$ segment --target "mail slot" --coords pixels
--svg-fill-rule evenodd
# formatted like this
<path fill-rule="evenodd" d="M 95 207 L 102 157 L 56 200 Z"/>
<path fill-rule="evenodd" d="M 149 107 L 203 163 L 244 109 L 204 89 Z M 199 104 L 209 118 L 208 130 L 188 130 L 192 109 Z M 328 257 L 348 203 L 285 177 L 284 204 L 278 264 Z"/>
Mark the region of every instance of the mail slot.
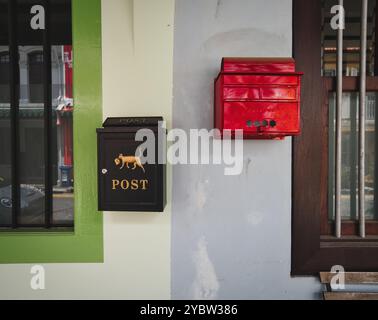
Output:
<path fill-rule="evenodd" d="M 295 136 L 300 134 L 300 90 L 302 73 L 295 71 L 295 61 L 291 58 L 222 58 L 221 71 L 215 81 L 215 100 L 214 117 L 215 127 L 221 131 L 229 129 L 234 136 L 235 130 L 242 129 L 245 139 L 282 139 L 286 136 Z"/>
<path fill-rule="evenodd" d="M 166 202 L 166 167 L 163 160 L 162 153 L 165 145 L 162 140 L 166 137 L 165 132 L 160 125 L 163 117 L 135 117 L 133 118 L 108 118 L 104 123 L 102 128 L 97 129 L 98 143 L 98 206 L 100 211 L 130 211 L 153 212 L 163 212 Z M 144 145 L 145 141 L 136 141 L 136 135 L 139 129 L 150 129 L 148 131 L 153 138 L 152 150 L 147 151 Z M 146 152 L 153 152 L 153 161 L 145 162 L 143 156 L 147 156 Z"/>

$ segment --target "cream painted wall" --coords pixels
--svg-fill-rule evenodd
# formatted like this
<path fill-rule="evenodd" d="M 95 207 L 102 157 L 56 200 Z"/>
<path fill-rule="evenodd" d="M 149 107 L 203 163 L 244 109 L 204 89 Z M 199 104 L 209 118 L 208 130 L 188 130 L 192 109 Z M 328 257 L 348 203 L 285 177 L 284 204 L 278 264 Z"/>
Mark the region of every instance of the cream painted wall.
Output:
<path fill-rule="evenodd" d="M 104 119 L 109 116 L 163 116 L 169 128 L 171 126 L 172 112 L 173 43 L 174 0 L 102 0 L 103 44 L 103 105 Z M 168 172 L 167 206 L 164 214 L 144 213 L 105 213 L 105 256 L 113 260 L 119 260 L 117 264 L 119 272 L 126 269 L 125 280 L 135 290 L 129 293 L 128 297 L 134 297 L 137 291 L 139 297 L 147 297 L 170 298 L 170 232 L 171 210 L 171 171 L 169 167 Z"/>
<path fill-rule="evenodd" d="M 105 264 L 62 264 L 44 265 L 46 272 L 46 290 L 34 291 L 30 288 L 30 265 L 0 265 L 0 299 L 128 299 L 170 299 L 170 282 L 171 184 L 171 173 L 168 169 L 168 204 L 164 214 L 144 213 L 104 213 L 104 244 Z M 173 34 L 174 0 L 102 0 L 103 74 L 103 118 L 110 116 L 140 116 L 163 115 L 170 127 L 172 114 Z"/>

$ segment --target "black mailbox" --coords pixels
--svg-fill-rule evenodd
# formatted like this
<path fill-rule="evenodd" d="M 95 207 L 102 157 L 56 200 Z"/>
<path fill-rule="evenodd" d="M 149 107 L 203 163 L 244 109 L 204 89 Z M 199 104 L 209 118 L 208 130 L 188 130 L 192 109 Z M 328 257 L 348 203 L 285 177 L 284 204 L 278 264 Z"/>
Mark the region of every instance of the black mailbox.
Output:
<path fill-rule="evenodd" d="M 161 155 L 165 150 L 165 145 L 161 140 L 166 138 L 166 131 L 159 127 L 159 122 L 163 121 L 162 117 L 135 117 L 131 118 L 107 118 L 103 125 L 103 128 L 97 129 L 98 141 L 98 189 L 99 193 L 98 198 L 100 211 L 120 211 L 163 212 L 166 202 L 166 165 L 161 160 L 165 158 Z M 154 154 L 155 162 L 151 163 L 141 161 L 141 157 L 146 150 L 141 151 L 141 146 L 144 142 L 135 140 L 136 133 L 141 129 L 150 129 L 154 136 Z M 160 136 L 159 131 L 165 133 Z"/>

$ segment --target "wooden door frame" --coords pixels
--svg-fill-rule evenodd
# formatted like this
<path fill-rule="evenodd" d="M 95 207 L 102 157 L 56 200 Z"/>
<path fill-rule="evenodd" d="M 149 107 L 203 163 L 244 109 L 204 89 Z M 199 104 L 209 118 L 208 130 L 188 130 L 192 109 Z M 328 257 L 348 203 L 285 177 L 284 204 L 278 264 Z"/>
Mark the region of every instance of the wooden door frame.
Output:
<path fill-rule="evenodd" d="M 328 213 L 328 97 L 330 82 L 321 77 L 321 61 L 320 57 L 321 47 L 321 0 L 293 0 L 293 54 L 296 61 L 297 70 L 304 72 L 304 76 L 302 80 L 301 105 L 301 115 L 302 135 L 293 139 L 293 153 L 292 217 L 292 256 L 291 275 L 309 275 L 316 274 L 320 271 L 329 271 L 335 265 L 341 265 L 348 271 L 378 271 L 378 237 L 368 237 L 365 241 L 353 236 L 339 240 L 332 237 L 328 239 L 321 237 L 321 216 Z"/>

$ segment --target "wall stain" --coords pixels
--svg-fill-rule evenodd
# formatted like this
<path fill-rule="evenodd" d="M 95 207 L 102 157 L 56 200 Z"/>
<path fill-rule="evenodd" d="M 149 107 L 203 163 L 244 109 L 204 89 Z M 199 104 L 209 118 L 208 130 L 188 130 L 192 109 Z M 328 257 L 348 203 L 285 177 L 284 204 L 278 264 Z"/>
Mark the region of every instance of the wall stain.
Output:
<path fill-rule="evenodd" d="M 219 14 L 219 12 L 223 3 L 224 0 L 217 0 L 216 8 L 215 13 L 215 19 L 217 19 Z"/>
<path fill-rule="evenodd" d="M 246 160 L 246 163 L 244 167 L 245 167 L 245 174 L 248 175 L 249 171 L 250 164 L 252 163 L 252 160 L 249 156 Z"/>
<path fill-rule="evenodd" d="M 208 180 L 204 181 L 205 182 L 200 181 L 196 183 L 195 194 L 195 202 L 197 206 L 198 210 L 202 211 L 204 208 L 206 204 L 207 200 L 207 191 L 209 182 Z"/>
<path fill-rule="evenodd" d="M 206 240 L 203 235 L 199 240 L 197 244 L 197 248 L 193 255 L 194 265 L 196 275 L 193 284 L 193 298 L 197 300 L 216 299 L 220 286 L 213 263 L 212 262 L 209 257 Z"/>

